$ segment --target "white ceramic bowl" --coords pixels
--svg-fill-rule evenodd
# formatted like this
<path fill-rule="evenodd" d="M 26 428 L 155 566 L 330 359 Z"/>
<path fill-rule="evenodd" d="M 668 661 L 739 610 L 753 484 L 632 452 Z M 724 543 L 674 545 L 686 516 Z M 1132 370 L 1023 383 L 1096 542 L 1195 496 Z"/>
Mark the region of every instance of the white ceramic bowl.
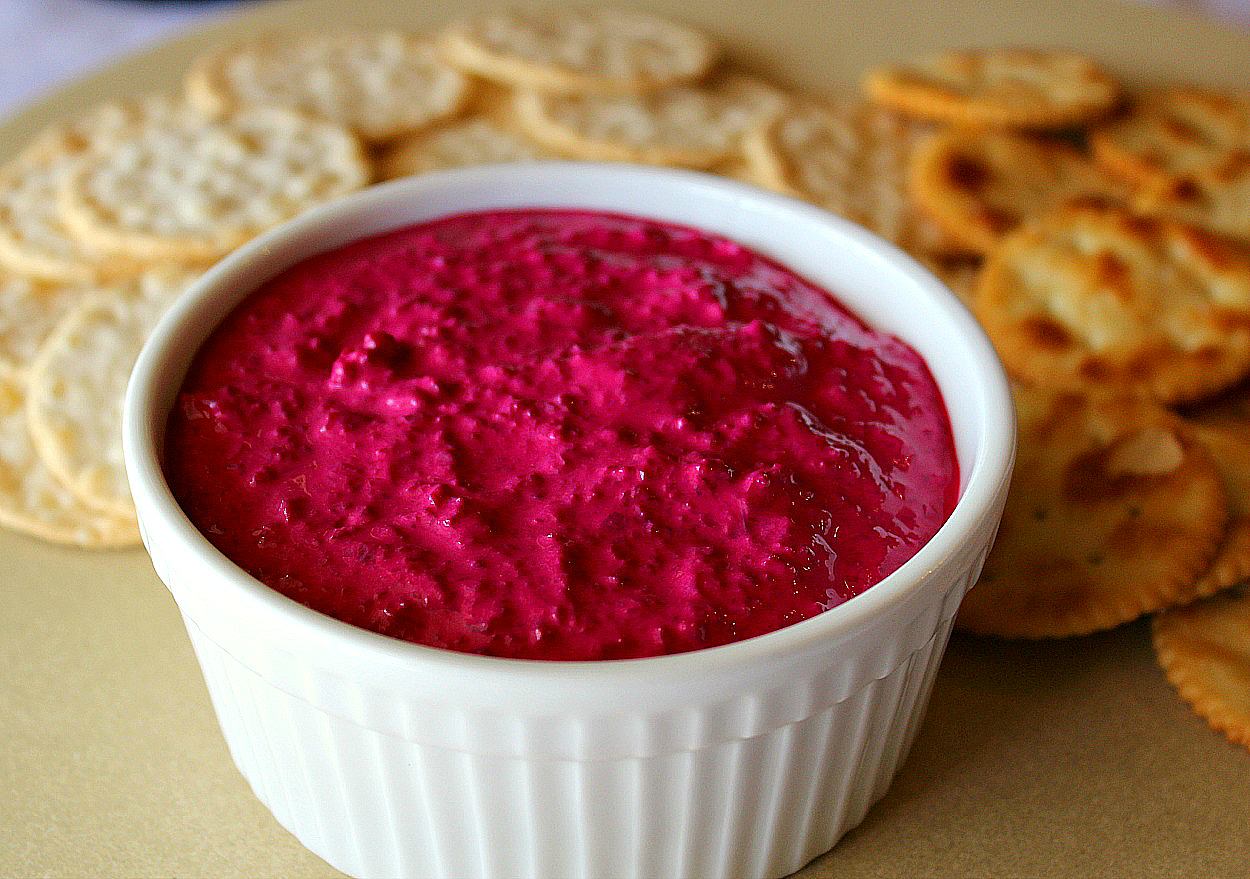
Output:
<path fill-rule="evenodd" d="M 709 175 L 634 167 L 554 163 L 489 167 L 415 178 L 380 186 L 320 208 L 260 237 L 211 269 L 165 316 L 138 359 L 125 406 L 125 454 L 144 542 L 183 615 L 233 758 L 259 798 L 302 843 L 339 869 L 357 876 L 514 877 L 773 877 L 789 874 L 829 848 L 883 795 L 916 734 L 957 608 L 980 569 L 999 522 L 1014 453 L 1014 417 L 1006 381 L 988 339 L 952 294 L 909 257 L 861 228 L 808 205 Z M 860 596 L 806 621 L 754 639 L 675 656 L 604 662 L 538 662 L 474 656 L 415 645 L 356 628 L 306 608 L 253 579 L 216 550 L 182 514 L 161 473 L 161 451 L 167 415 L 193 354 L 220 320 L 259 284 L 301 259 L 358 239 L 451 213 L 510 207 L 576 208 L 633 214 L 702 228 L 752 246 L 827 288 L 867 321 L 906 340 L 925 357 L 947 401 L 962 472 L 962 499 L 940 532 L 900 569 Z"/>

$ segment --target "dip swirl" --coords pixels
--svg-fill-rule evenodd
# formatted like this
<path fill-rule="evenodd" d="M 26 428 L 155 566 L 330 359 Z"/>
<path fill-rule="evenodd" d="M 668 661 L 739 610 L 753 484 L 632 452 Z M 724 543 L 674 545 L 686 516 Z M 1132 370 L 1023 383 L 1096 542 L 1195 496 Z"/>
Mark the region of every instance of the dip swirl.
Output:
<path fill-rule="evenodd" d="M 641 657 L 695 650 L 760 635 L 811 617 L 866 590 L 913 555 L 946 520 L 958 496 L 958 471 L 948 417 L 939 391 L 920 356 L 897 339 L 868 328 L 820 288 L 748 248 L 704 232 L 636 218 L 585 212 L 526 210 L 454 216 L 349 245 L 297 264 L 245 299 L 209 338 L 192 364 L 169 419 L 164 467 L 174 493 L 193 523 L 221 552 L 270 587 L 318 611 L 364 628 L 430 646 L 504 657 L 573 660 Z"/>

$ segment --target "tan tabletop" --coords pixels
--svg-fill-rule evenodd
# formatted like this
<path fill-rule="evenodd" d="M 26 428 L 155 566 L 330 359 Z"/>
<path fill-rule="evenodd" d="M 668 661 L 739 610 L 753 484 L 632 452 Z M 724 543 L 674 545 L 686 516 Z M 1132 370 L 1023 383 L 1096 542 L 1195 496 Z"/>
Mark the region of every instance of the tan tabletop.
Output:
<path fill-rule="evenodd" d="M 1154 665 L 1146 625 L 1136 624 L 1106 635 L 1054 643 L 1003 643 L 955 637 L 941 670 L 924 730 L 890 794 L 840 846 L 800 874 L 806 877 L 933 876 L 1237 876 L 1250 876 L 1250 754 L 1228 744 L 1188 712 Z M 338 875 L 278 826 L 232 767 L 176 609 L 141 552 L 94 554 L 58 549 L 0 531 L 0 877 L 321 877 Z M 644 4 L 709 28 L 746 63 L 796 85 L 823 90 L 851 82 L 867 64 L 935 47 L 1008 43 L 1060 44 L 1092 52 L 1129 80 L 1171 78 L 1243 87 L 1250 70 L 1250 36 L 1147 8 L 1097 0 L 946 0 L 940 3 L 866 0 L 773 4 L 735 0 L 659 0 Z M 95 101 L 174 85 L 196 51 L 221 39 L 274 25 L 391 24 L 432 27 L 457 10 L 493 5 L 487 0 L 421 4 L 387 0 L 308 0 L 263 5 L 234 20 L 147 52 L 67 89 L 0 126 L 0 156 L 9 154 L 43 124 L 79 111 Z"/>

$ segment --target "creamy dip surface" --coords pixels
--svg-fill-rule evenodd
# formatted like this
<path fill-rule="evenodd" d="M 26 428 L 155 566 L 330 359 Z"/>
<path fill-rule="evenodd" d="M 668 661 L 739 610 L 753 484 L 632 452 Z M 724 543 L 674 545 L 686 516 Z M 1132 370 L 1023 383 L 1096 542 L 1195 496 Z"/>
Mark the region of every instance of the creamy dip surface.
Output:
<path fill-rule="evenodd" d="M 920 356 L 897 339 L 868 328 L 823 290 L 756 252 L 712 234 L 647 220 L 597 213 L 525 210 L 458 215 L 352 244 L 297 264 L 242 301 L 198 352 L 169 418 L 164 466 L 174 493 L 193 523 L 228 557 L 270 587 L 309 607 L 363 628 L 434 647 L 506 657 L 567 660 L 639 657 L 688 651 L 757 636 L 806 619 L 862 593 L 913 555 L 946 520 L 958 497 L 958 471 L 949 422 L 939 390 Z"/>

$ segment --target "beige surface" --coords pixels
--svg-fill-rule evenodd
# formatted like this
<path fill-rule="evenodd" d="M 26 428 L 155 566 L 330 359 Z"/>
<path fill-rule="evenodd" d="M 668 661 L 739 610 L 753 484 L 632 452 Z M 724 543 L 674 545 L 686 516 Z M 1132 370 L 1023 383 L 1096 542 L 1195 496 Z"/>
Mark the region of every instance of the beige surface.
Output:
<path fill-rule="evenodd" d="M 941 671 L 926 727 L 891 793 L 840 846 L 803 873 L 803 877 L 965 876 L 1246 876 L 1250 854 L 1250 755 L 1211 733 L 1177 699 L 1153 664 L 1146 628 L 1140 623 L 1108 635 L 1062 643 L 1008 644 L 956 638 Z M 141 553 L 87 554 L 0 534 L 0 877 L 316 877 L 337 875 L 285 833 L 253 797 L 229 761 L 176 610 Z M 746 62 L 798 84 L 829 89 L 875 60 L 953 43 L 1053 43 L 1091 50 L 1123 74 L 1232 84 L 1250 70 L 1250 37 L 1143 8 L 1086 0 L 1019 3 L 1000 0 L 797 2 L 778 8 L 719 0 L 669 0 L 646 5 L 674 11 L 722 36 Z M 226 32 L 253 32 L 259 24 L 337 22 L 431 25 L 446 17 L 435 4 L 402 4 L 386 0 L 307 0 L 262 6 L 247 17 L 138 56 L 39 105 L 0 127 L 0 156 L 10 153 L 41 124 L 76 112 L 98 99 L 169 85 L 192 54 Z M 484 0 L 456 0 L 459 8 L 487 6 Z"/>

